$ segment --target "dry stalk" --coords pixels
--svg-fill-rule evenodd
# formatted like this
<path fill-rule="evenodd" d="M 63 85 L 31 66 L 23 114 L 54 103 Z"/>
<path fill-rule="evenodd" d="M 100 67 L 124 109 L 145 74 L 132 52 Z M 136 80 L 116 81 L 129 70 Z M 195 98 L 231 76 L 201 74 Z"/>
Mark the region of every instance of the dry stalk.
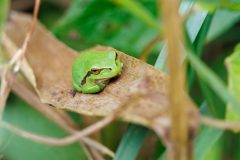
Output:
<path fill-rule="evenodd" d="M 171 160 L 189 160 L 193 158 L 192 152 L 189 146 L 190 143 L 188 137 L 188 121 L 186 105 L 187 103 L 185 93 L 185 77 L 184 68 L 181 63 L 181 59 L 183 55 L 183 50 L 182 46 L 183 38 L 181 18 L 178 12 L 178 0 L 162 0 L 162 7 L 165 37 L 167 41 L 168 49 L 168 56 L 169 78 L 169 102 L 171 114 L 170 142 L 170 146 L 168 146 L 168 158 Z"/>
<path fill-rule="evenodd" d="M 140 54 L 140 59 L 145 62 L 146 62 L 150 52 L 153 47 L 158 41 L 162 39 L 161 35 L 158 35 L 156 36 L 145 46 L 143 50 Z"/>
<path fill-rule="evenodd" d="M 10 92 L 11 85 L 14 79 L 14 75 L 12 79 L 7 80 L 7 76 L 9 71 L 13 72 L 14 74 L 15 75 L 19 70 L 23 59 L 32 34 L 37 20 L 37 17 L 41 0 L 35 0 L 34 11 L 33 18 L 29 29 L 23 43 L 22 47 L 18 49 L 18 50 L 15 54 L 11 59 L 9 63 L 4 68 L 3 74 L 1 79 L 0 98 L 0 115 L 2 115 L 6 101 Z"/>

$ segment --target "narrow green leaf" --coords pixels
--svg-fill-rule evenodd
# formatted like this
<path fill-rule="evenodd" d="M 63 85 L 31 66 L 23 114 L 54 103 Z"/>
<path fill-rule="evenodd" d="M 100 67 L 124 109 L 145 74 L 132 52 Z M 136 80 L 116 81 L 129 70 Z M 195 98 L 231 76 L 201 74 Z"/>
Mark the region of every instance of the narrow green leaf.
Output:
<path fill-rule="evenodd" d="M 209 158 L 210 157 L 206 157 L 209 152 L 223 134 L 223 130 L 212 128 L 206 126 L 202 126 L 200 132 L 197 136 L 196 140 L 195 141 L 194 153 L 195 157 L 196 160 L 204 160 Z M 192 55 L 198 60 L 196 56 L 197 55 L 200 56 L 202 52 L 202 49 L 204 46 L 205 41 L 209 31 L 210 24 L 214 22 L 212 22 L 213 16 L 213 14 L 209 14 L 204 20 L 204 24 L 203 22 L 201 26 L 200 24 L 201 29 L 197 34 L 196 40 L 195 38 L 194 42 L 190 36 L 186 38 L 188 38 L 188 42 L 191 44 L 193 42 L 193 47 L 195 51 L 196 55 Z M 208 113 L 209 116 L 219 116 L 219 110 L 222 111 L 218 108 L 216 108 L 216 104 L 220 105 L 217 107 L 224 106 L 224 104 L 220 101 L 214 97 L 212 93 L 205 84 L 206 82 L 200 82 L 200 83 L 203 88 L 205 95 L 206 99 L 207 97 L 208 102 L 211 106 L 203 104 L 200 109 L 200 111 L 203 115 L 203 113 L 210 109 L 211 112 Z M 192 77 L 189 78 L 193 78 L 193 74 Z M 209 78 L 208 80 L 205 81 L 209 81 Z"/>
<path fill-rule="evenodd" d="M 204 21 L 207 16 L 208 12 L 206 11 L 199 11 L 188 19 L 186 23 L 187 33 L 188 33 L 191 40 L 192 43 L 196 38 L 202 26 Z M 155 64 L 155 67 L 164 71 L 166 71 L 167 55 L 167 48 L 166 44 L 165 44 L 162 49 L 159 55 Z M 183 14 L 187 13 L 192 6 L 193 8 L 194 1 L 191 2 L 187 0 L 186 0 L 182 2 L 180 8 L 181 10 L 179 11 Z"/>
<path fill-rule="evenodd" d="M 207 126 L 203 126 L 201 129 L 200 133 L 197 137 L 195 141 L 195 151 L 194 149 L 195 156 L 195 160 L 204 160 L 209 159 L 206 156 L 212 148 L 214 145 L 223 134 L 225 132 L 222 130 L 217 129 L 208 127 Z"/>
<path fill-rule="evenodd" d="M 206 38 L 208 35 L 210 28 L 210 27 L 213 22 L 213 18 L 215 14 L 216 13 L 211 13 L 213 14 L 207 14 L 202 20 L 203 20 L 205 21 L 201 23 L 197 23 L 201 26 L 199 31 L 199 29 L 196 29 L 200 32 L 196 33 L 198 35 L 194 38 L 196 39 L 192 39 L 191 36 L 190 38 L 191 34 L 188 34 L 190 39 L 193 43 L 195 50 L 196 54 L 199 56 L 201 56 L 202 52 L 202 48 L 203 49 L 206 42 Z M 188 28 L 192 28 L 190 25 Z M 204 13 L 206 13 L 205 11 Z M 201 20 L 201 18 L 199 19 Z"/>
<path fill-rule="evenodd" d="M 199 83 L 205 98 L 206 98 L 208 105 L 207 105 L 209 110 L 214 117 L 216 117 L 220 118 L 224 117 L 225 109 L 225 105 L 221 99 L 206 85 L 206 82 L 200 80 Z M 208 14 L 204 21 L 198 34 L 195 40 L 192 45 L 194 46 L 192 47 L 195 51 L 196 55 L 198 55 L 200 58 L 202 54 L 202 50 L 206 42 L 206 38 L 208 34 L 210 26 L 213 22 L 214 13 L 210 14 Z M 192 88 L 193 90 L 192 86 L 194 81 L 194 77 L 195 73 L 192 67 L 190 66 L 188 74 L 188 82 L 190 91 Z M 192 42 L 187 42 L 190 43 Z"/>
<path fill-rule="evenodd" d="M 141 147 L 142 146 L 146 136 L 147 136 L 148 130 L 147 128 L 140 126 L 134 125 L 130 125 L 121 142 L 117 150 L 116 155 L 114 159 L 115 160 L 132 160 L 136 159 L 136 157 Z"/>
<path fill-rule="evenodd" d="M 209 22 L 209 21 L 211 22 L 210 16 L 207 11 L 200 11 L 196 13 L 187 20 L 186 25 L 187 30 L 189 37 L 192 43 L 193 42 L 198 38 L 199 40 L 199 36 L 204 33 L 206 32 L 204 30 L 208 28 Z M 199 34 L 200 30 L 203 33 Z M 207 25 L 206 26 L 206 27 L 203 26 Z"/>
<path fill-rule="evenodd" d="M 209 158 L 207 157 L 206 157 L 216 143 L 221 137 L 223 135 L 224 131 L 219 129 L 213 128 L 206 126 L 201 126 L 200 131 L 195 140 L 194 151 L 195 160 L 205 160 Z M 200 113 L 209 116 L 215 116 L 208 110 L 209 108 L 209 106 L 204 102 L 203 102 L 200 108 Z M 212 101 L 216 102 L 216 100 L 214 100 Z"/>
<path fill-rule="evenodd" d="M 238 44 L 235 49 L 232 55 L 231 55 L 226 59 L 228 72 L 229 73 L 228 76 L 229 82 L 228 80 L 228 85 L 230 93 L 235 96 L 235 97 L 239 99 L 240 95 L 240 44 Z M 240 120 L 240 114 L 235 112 L 233 109 L 232 104 L 228 104 L 226 116 L 226 119 L 231 120 Z M 240 110 L 240 106 L 236 106 L 239 107 Z"/>
<path fill-rule="evenodd" d="M 240 12 L 225 10 L 217 10 L 213 18 L 213 21 L 210 27 L 208 37 L 207 35 L 207 40 L 208 42 L 213 40 L 217 38 L 220 35 L 225 32 L 229 29 L 235 24 L 239 21 L 240 17 Z M 224 19 L 224 24 L 223 22 Z M 219 27 L 220 26 L 222 27 Z"/>
<path fill-rule="evenodd" d="M 207 103 L 209 112 L 211 112 L 211 115 L 214 117 L 220 118 L 224 118 L 225 116 L 225 107 L 226 109 L 225 105 L 226 105 L 219 97 L 219 96 L 215 95 L 217 94 L 213 92 L 206 83 L 206 82 L 200 80 L 199 82 L 202 92 L 203 93 L 205 98 L 206 98 Z"/>
<path fill-rule="evenodd" d="M 194 33 L 194 31 L 188 32 L 189 38 L 191 42 L 189 43 L 193 43 L 193 46 L 196 54 L 200 57 L 202 53 L 202 48 L 204 47 L 206 36 L 208 35 L 208 31 L 210 26 L 212 22 L 212 20 L 213 14 L 208 14 L 206 17 L 202 18 L 197 18 L 194 20 L 198 21 L 196 23 L 191 23 L 193 26 L 192 28 L 191 25 L 189 25 L 186 27 L 191 29 L 189 30 L 194 30 L 193 27 L 194 29 L 194 25 L 198 24 L 199 25 L 196 30 L 195 32 L 199 31 L 198 32 L 198 33 Z M 188 74 L 188 88 L 191 89 L 193 84 L 195 72 L 190 66 Z M 199 19 L 202 20 L 204 21 L 200 23 L 198 23 L 198 22 Z M 201 17 L 203 15 L 199 14 L 200 16 Z M 200 30 L 198 29 L 200 25 Z M 193 37 L 194 34 L 195 36 Z M 197 34 L 197 37 L 196 35 Z"/>

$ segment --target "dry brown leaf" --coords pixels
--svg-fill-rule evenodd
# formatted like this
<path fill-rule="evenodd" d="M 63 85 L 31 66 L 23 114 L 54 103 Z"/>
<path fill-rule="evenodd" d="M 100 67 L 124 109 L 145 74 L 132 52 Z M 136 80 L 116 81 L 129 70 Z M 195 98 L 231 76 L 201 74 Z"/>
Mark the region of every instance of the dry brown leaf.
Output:
<path fill-rule="evenodd" d="M 129 100 L 134 95 L 141 93 L 145 95 L 145 98 L 140 100 L 124 112 L 121 118 L 127 121 L 141 124 L 150 127 L 152 127 L 160 133 L 163 134 L 163 128 L 170 126 L 167 91 L 167 77 L 165 74 L 151 66 L 139 60 L 125 54 L 117 50 L 120 59 L 124 65 L 123 71 L 121 75 L 110 83 L 104 90 L 104 91 L 98 94 L 85 94 L 79 93 L 73 94 L 73 89 L 71 83 L 71 67 L 73 60 L 77 57 L 77 53 L 60 42 L 53 36 L 41 25 L 37 24 L 28 47 L 26 54 L 26 58 L 29 65 L 33 71 L 34 75 L 28 75 L 32 72 L 25 73 L 26 78 L 34 76 L 30 81 L 35 88 L 42 102 L 58 108 L 65 109 L 79 113 L 95 116 L 106 116 L 115 111 L 123 103 Z M 18 47 L 20 46 L 26 34 L 31 18 L 26 15 L 18 13 L 12 13 L 8 24 L 5 31 L 7 36 Z M 191 118 L 191 124 L 194 128 L 197 126 L 198 116 L 197 111 L 189 101 L 189 114 Z M 98 46 L 90 50 L 113 50 L 111 47 Z M 37 82 L 31 82 L 34 78 Z"/>

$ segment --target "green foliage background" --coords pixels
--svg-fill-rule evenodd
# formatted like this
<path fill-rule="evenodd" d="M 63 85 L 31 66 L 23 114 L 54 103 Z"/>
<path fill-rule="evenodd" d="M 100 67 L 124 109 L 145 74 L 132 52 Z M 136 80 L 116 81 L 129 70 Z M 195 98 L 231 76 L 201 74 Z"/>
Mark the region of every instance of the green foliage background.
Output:
<path fill-rule="evenodd" d="M 157 35 L 161 32 L 161 15 L 156 0 L 124 0 L 120 1 L 116 0 L 73 0 L 69 7 L 66 8 L 59 6 L 57 1 L 49 0 L 44 0 L 42 4 L 39 17 L 41 22 L 60 40 L 74 49 L 79 51 L 99 44 L 113 47 L 130 55 L 138 58 L 146 45 Z M 240 18 L 239 5 L 239 1 L 223 1 L 219 0 L 211 1 L 194 1 L 186 0 L 181 2 L 180 13 L 186 12 L 194 5 L 199 8 L 185 21 L 186 35 L 186 41 L 188 52 L 185 60 L 190 62 L 188 68 L 188 78 L 189 94 L 199 106 L 200 112 L 205 115 L 224 119 L 226 113 L 225 108 L 226 104 L 231 104 L 237 111 L 239 108 L 239 104 L 234 96 L 231 95 L 226 86 L 228 78 L 228 74 L 224 65 L 224 61 L 233 51 L 234 47 L 240 40 L 240 33 L 239 24 Z M 115 123 L 103 130 L 103 143 L 116 151 L 116 160 L 144 159 L 165 159 L 165 149 L 159 140 L 147 151 L 140 148 L 146 146 L 145 140 L 150 137 L 155 136 L 152 132 L 145 128 L 131 124 L 124 132 L 123 136 L 118 130 L 119 126 L 121 129 L 126 124 L 120 123 Z M 37 144 L 21 138 L 1 128 L 0 133 L 0 159 L 12 159 L 16 160 L 39 159 L 87 159 L 82 149 L 78 144 L 62 147 L 53 147 Z M 202 126 L 195 142 L 195 159 L 200 160 L 213 160 L 240 159 L 240 141 L 238 133 L 228 132 L 222 130 L 210 128 L 206 126 Z M 44 117 L 32 109 L 24 102 L 13 94 L 8 101 L 4 115 L 4 120 L 29 131 L 45 135 L 60 137 L 66 135 L 66 133 Z M 166 71 L 166 51 L 164 41 L 159 41 L 152 49 L 147 62 L 158 68 Z M 0 1 L 0 31 L 3 24 L 8 6 L 2 4 L 8 0 Z M 155 153 L 150 157 L 143 157 L 145 151 Z M 71 113 L 71 116 L 78 117 L 78 115 Z"/>

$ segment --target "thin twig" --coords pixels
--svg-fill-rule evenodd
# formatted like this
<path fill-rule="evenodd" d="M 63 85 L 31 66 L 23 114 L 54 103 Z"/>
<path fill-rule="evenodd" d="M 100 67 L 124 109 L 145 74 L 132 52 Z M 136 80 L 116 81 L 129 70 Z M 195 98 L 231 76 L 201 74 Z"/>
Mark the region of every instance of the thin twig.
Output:
<path fill-rule="evenodd" d="M 11 71 L 15 74 L 19 71 L 22 61 L 25 55 L 26 50 L 33 32 L 37 20 L 38 10 L 39 12 L 40 2 L 42 0 L 35 0 L 34 10 L 33 19 L 32 19 L 30 27 L 25 38 L 22 46 L 11 59 L 10 61 L 4 69 L 3 74 L 1 80 L 1 86 L 0 91 L 1 89 L 0 96 L 0 116 L 1 116 L 4 110 L 5 104 L 7 99 L 10 92 L 10 87 L 14 79 L 14 75 L 13 78 L 7 81 L 7 76 L 9 71 Z"/>
<path fill-rule="evenodd" d="M 93 148 L 89 148 L 92 159 L 93 160 L 104 160 L 104 158 L 98 151 Z"/>
<path fill-rule="evenodd" d="M 74 128 L 78 125 L 64 112 L 60 112 L 62 113 L 60 115 L 58 111 L 51 108 L 45 104 L 42 103 L 32 89 L 26 86 L 23 81 L 18 78 L 15 78 L 15 79 L 11 87 L 11 88 L 17 95 L 28 103 L 36 110 L 41 113 L 49 119 L 67 132 L 72 134 L 78 131 Z M 111 157 L 114 157 L 114 153 L 109 149 L 103 145 L 98 142 L 87 137 L 83 137 L 85 138 L 81 139 L 85 144 L 99 151 L 103 154 L 108 155 Z M 11 75 L 9 75 L 8 78 L 9 80 Z M 1 76 L 1 70 L 0 72 L 0 78 Z M 64 119 L 61 117 L 65 117 Z M 67 120 L 67 121 L 64 120 L 68 119 Z"/>
<path fill-rule="evenodd" d="M 125 111 L 133 102 L 133 104 L 140 99 L 143 98 L 143 95 L 139 93 L 130 98 L 129 99 L 129 100 L 120 107 L 118 109 L 108 116 L 99 121 L 88 127 L 87 127 L 81 131 L 73 133 L 72 135 L 64 137 L 65 138 L 55 138 L 43 136 L 31 133 L 24 130 L 22 130 L 6 122 L 2 121 L 0 121 L 0 126 L 4 127 L 4 128 L 8 129 L 14 133 L 20 136 L 33 141 L 40 143 L 51 145 L 61 146 L 71 144 L 83 138 L 84 137 L 89 135 L 99 130 L 105 126 L 110 123 L 118 117 L 122 115 L 120 114 Z"/>
<path fill-rule="evenodd" d="M 3 76 L 1 78 L 0 94 L 0 118 L 1 120 L 2 113 L 3 113 L 6 101 L 10 92 L 9 82 L 10 83 L 12 83 L 12 79 L 11 78 L 8 82 L 6 77 L 7 73 L 7 65 L 6 67 L 5 65 L 4 70 L 2 74 Z"/>
<path fill-rule="evenodd" d="M 82 131 L 81 131 L 74 133 L 71 135 L 64 138 L 55 138 L 34 134 L 18 128 L 6 122 L 2 121 L 0 121 L 0 126 L 5 128 L 22 137 L 39 143 L 51 145 L 62 146 L 74 143 L 75 142 L 92 133 L 103 127 L 109 123 L 113 120 L 113 117 L 111 116 L 109 117 L 107 117 L 100 121 L 88 127 Z"/>
<path fill-rule="evenodd" d="M 221 129 L 235 131 L 239 131 L 240 129 L 240 122 L 232 122 L 224 120 L 217 119 L 208 117 L 202 115 L 200 118 L 201 123 L 212 127 Z"/>
<path fill-rule="evenodd" d="M 93 149 L 100 151 L 100 153 L 104 154 L 102 155 L 107 155 L 113 158 L 115 155 L 116 154 L 105 146 L 98 142 L 87 137 L 84 137 L 82 140 L 83 142 Z M 75 132 L 77 132 L 76 130 Z"/>
<path fill-rule="evenodd" d="M 26 50 L 28 46 L 30 39 L 34 30 L 35 26 L 37 22 L 37 18 L 39 10 L 41 0 L 35 0 L 34 11 L 32 20 L 30 26 L 23 43 L 21 48 L 19 50 L 19 52 L 18 52 L 14 55 L 10 61 L 10 65 L 17 65 L 15 66 L 14 67 L 14 72 L 18 72 L 20 68 L 20 66 L 24 57 L 26 53 Z"/>
<path fill-rule="evenodd" d="M 43 136 L 31 133 L 24 130 L 18 128 L 13 125 L 12 125 L 7 122 L 5 122 L 1 120 L 0 122 L 0 126 L 9 130 L 13 133 L 17 135 L 27 139 L 30 140 L 34 141 L 38 143 L 52 145 L 60 146 L 65 145 L 71 144 L 75 142 L 76 142 L 81 139 L 82 140 L 87 144 L 90 146 L 94 146 L 94 148 L 101 151 L 101 153 L 107 154 L 108 155 L 112 157 L 114 157 L 114 153 L 111 152 L 107 149 L 105 147 L 103 148 L 101 144 L 97 143 L 94 141 L 88 138 L 79 137 L 74 141 L 64 143 L 63 140 L 65 139 L 57 138 L 52 138 L 45 136 Z M 61 141 L 58 143 L 59 139 Z M 73 136 L 68 136 L 71 137 Z M 74 133 L 73 135 L 75 135 Z"/>

